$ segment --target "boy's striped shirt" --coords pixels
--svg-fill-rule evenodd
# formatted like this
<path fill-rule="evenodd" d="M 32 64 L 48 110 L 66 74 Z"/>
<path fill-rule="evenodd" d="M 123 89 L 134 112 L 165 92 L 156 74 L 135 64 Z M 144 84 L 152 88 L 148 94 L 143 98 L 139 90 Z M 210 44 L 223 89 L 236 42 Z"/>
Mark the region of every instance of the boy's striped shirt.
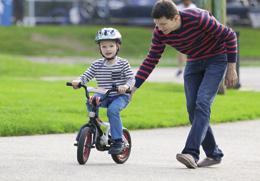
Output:
<path fill-rule="evenodd" d="M 118 88 L 118 86 L 127 84 L 129 87 L 133 87 L 133 86 L 135 82 L 134 75 L 128 62 L 128 61 L 123 59 L 119 57 L 116 57 L 116 61 L 115 64 L 111 65 L 106 64 L 107 61 L 105 59 L 101 59 L 94 61 L 90 67 L 86 70 L 80 78 L 82 84 L 85 84 L 94 78 L 96 79 L 98 87 L 106 89 L 111 89 L 113 84 L 115 84 Z M 119 94 L 115 92 L 116 93 L 111 93 L 110 96 L 114 96 Z"/>
<path fill-rule="evenodd" d="M 181 19 L 181 24 L 182 24 L 180 28 L 168 34 L 163 34 L 156 26 L 154 30 L 152 41 L 150 50 L 146 58 L 141 65 L 136 75 L 136 81 L 135 86 L 138 88 L 148 77 L 158 63 L 162 53 L 163 53 L 166 45 L 172 46 L 182 53 L 188 55 L 188 61 L 195 61 L 201 59 L 206 59 L 213 56 L 221 54 L 227 54 L 228 62 L 236 62 L 237 46 L 237 41 L 235 32 L 231 29 L 223 25 L 216 20 L 208 11 L 197 8 L 193 8 L 191 9 L 186 9 L 182 11 L 179 11 Z"/>

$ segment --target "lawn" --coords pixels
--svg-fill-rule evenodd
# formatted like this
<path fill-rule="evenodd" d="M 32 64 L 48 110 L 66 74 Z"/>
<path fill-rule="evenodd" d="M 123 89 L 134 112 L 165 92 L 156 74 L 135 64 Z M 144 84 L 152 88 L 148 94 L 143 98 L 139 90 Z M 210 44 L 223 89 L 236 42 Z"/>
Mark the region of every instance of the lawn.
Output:
<path fill-rule="evenodd" d="M 94 40 L 96 31 L 102 27 L 100 26 L 39 26 L 37 27 L 0 27 L 0 47 L 1 53 L 15 55 L 38 56 L 78 56 L 95 57 L 99 56 Z M 144 27 L 137 27 L 115 26 L 117 28 L 121 31 L 123 38 L 122 51 L 120 52 L 121 56 L 133 59 L 135 64 L 138 59 L 137 63 L 145 57 L 150 45 L 152 28 Z M 260 29 L 240 28 L 234 28 L 235 30 L 240 32 L 240 43 L 241 57 L 243 60 L 252 59 L 260 59 L 259 43 L 260 35 Z M 164 63 L 170 64 L 173 57 L 175 57 L 176 51 L 168 47 L 164 55 Z"/>
<path fill-rule="evenodd" d="M 39 78 L 42 76 L 61 76 L 78 75 L 84 71 L 87 66 L 79 65 L 45 64 L 28 62 L 19 57 L 15 56 L 0 55 L 0 79 L 1 83 L 0 92 L 0 136 L 28 135 L 35 134 L 61 133 L 74 132 L 86 121 L 85 102 L 84 94 L 83 90 L 73 90 L 69 87 L 65 87 L 65 81 L 44 81 Z M 187 125 L 188 123 L 183 90 L 183 86 L 174 84 L 152 83 L 145 83 L 142 88 L 138 90 L 128 108 L 122 112 L 123 125 L 131 129 L 141 129 Z M 260 118 L 260 92 L 243 92 L 231 90 L 224 96 L 217 96 L 212 111 L 212 121 L 216 123 L 243 120 L 256 119 Z M 102 118 L 105 118 L 105 109 L 101 113 Z M 95 82 L 90 85 L 94 86 Z"/>
<path fill-rule="evenodd" d="M 0 27 L 1 34 L 0 35 L 0 45 L 1 53 L 14 55 L 39 56 L 78 56 L 95 57 L 99 56 L 99 51 L 97 51 L 97 47 L 95 41 L 94 42 L 95 35 L 98 29 L 103 28 L 100 26 L 40 26 L 36 27 Z M 145 52 L 149 50 L 152 28 L 136 27 L 122 27 L 115 27 L 118 28 L 122 34 L 123 38 L 122 48 L 120 54 L 127 57 L 138 59 L 142 58 L 146 55 Z M 171 57 L 177 52 L 169 50 L 166 56 Z"/>
<path fill-rule="evenodd" d="M 70 87 L 66 87 L 64 81 L 49 82 L 31 78 L 0 78 L 1 82 L 0 97 L 0 136 L 42 134 L 75 132 L 86 120 L 84 90 L 79 90 L 75 91 Z M 188 121 L 185 105 L 185 100 L 182 86 L 173 84 L 146 83 L 136 94 L 127 109 L 122 112 L 122 117 L 124 126 L 130 129 L 141 129 L 187 125 Z M 212 120 L 214 123 L 256 119 L 260 117 L 260 93 L 256 92 L 241 92 L 232 90 L 227 92 L 226 96 L 218 96 L 212 110 Z M 101 113 L 101 117 L 105 119 L 105 109 Z"/>

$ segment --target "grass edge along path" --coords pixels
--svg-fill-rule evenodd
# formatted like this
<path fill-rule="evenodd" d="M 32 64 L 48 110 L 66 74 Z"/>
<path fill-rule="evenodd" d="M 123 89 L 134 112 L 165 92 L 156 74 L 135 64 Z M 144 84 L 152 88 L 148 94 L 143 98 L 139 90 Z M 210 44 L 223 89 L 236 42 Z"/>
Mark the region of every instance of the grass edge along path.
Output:
<path fill-rule="evenodd" d="M 6 78 L 0 77 L 1 81 L 0 98 L 0 136 L 32 135 L 37 134 L 64 133 L 69 133 L 77 131 L 81 125 L 86 122 L 85 102 L 83 90 L 73 90 L 69 87 L 66 87 L 64 81 L 59 81 L 49 82 L 31 78 L 27 79 L 15 78 Z M 156 83 L 145 83 L 136 93 L 132 101 L 126 109 L 122 111 L 122 115 L 123 125 L 130 129 L 141 129 L 170 127 L 187 125 L 188 123 L 183 86 L 174 84 Z M 260 92 L 229 90 L 225 96 L 217 96 L 212 111 L 211 123 L 219 123 L 236 121 L 241 120 L 251 120 L 260 118 Z M 105 111 L 103 108 L 101 112 L 101 117 L 105 118 Z"/>

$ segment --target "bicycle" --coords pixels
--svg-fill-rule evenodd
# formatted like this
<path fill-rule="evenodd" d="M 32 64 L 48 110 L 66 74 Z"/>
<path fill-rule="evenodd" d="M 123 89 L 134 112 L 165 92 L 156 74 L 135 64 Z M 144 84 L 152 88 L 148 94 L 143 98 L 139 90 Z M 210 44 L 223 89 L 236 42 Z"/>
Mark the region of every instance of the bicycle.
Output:
<path fill-rule="evenodd" d="M 110 130 L 110 125 L 108 122 L 104 122 L 97 116 L 96 112 L 98 105 L 93 103 L 92 109 L 89 113 L 89 122 L 82 126 L 80 131 L 78 143 L 73 145 L 77 146 L 77 159 L 78 163 L 82 165 L 86 163 L 89 157 L 92 148 L 96 148 L 99 151 L 109 151 L 112 141 Z M 116 155 L 112 154 L 111 156 L 115 163 L 120 164 L 125 163 L 128 159 L 130 155 L 132 143 L 131 138 L 129 131 L 125 128 L 123 128 L 123 151 L 119 154 Z M 79 88 L 83 87 L 85 89 L 85 93 L 87 100 L 91 100 L 90 99 L 89 93 L 100 93 L 105 95 L 99 100 L 100 103 L 108 97 L 111 92 L 117 91 L 117 89 L 114 85 L 112 89 L 107 90 L 103 90 L 79 84 Z M 65 84 L 68 86 L 72 86 L 72 83 L 68 82 Z M 126 93 L 131 93 L 131 91 L 127 91 Z"/>

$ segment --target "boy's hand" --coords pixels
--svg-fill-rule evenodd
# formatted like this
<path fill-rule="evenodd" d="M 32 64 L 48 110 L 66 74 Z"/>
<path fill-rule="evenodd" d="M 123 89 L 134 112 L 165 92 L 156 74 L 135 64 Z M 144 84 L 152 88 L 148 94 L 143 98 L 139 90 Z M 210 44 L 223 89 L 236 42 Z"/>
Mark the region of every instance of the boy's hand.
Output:
<path fill-rule="evenodd" d="M 236 70 L 236 63 L 228 63 L 227 71 L 225 79 L 225 85 L 229 88 L 234 87 L 236 85 L 238 78 Z"/>
<path fill-rule="evenodd" d="M 74 89 L 78 89 L 79 87 L 78 88 L 80 81 L 81 83 L 81 81 L 77 79 L 75 80 L 74 80 L 71 82 Z"/>
<path fill-rule="evenodd" d="M 128 88 L 129 90 L 129 86 L 127 85 L 122 85 L 118 87 L 118 93 L 120 94 L 124 94 L 127 90 Z"/>
<path fill-rule="evenodd" d="M 98 106 L 100 103 L 100 99 L 102 99 L 98 96 L 90 96 L 89 102 L 91 105 L 96 104 Z"/>

